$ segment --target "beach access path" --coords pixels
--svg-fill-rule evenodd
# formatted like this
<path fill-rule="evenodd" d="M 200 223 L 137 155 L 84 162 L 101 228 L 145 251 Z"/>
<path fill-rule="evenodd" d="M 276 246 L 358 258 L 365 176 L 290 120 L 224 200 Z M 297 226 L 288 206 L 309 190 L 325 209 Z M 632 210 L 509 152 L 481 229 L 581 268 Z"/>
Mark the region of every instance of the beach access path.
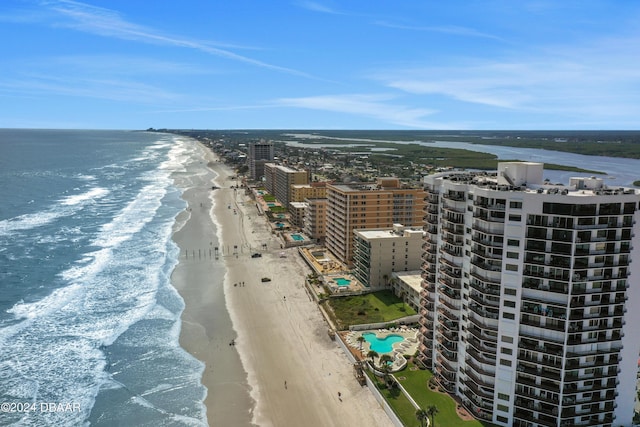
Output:
<path fill-rule="evenodd" d="M 337 344 L 329 338 L 326 324 L 316 305 L 304 289 L 304 278 L 310 271 L 295 249 L 282 249 L 280 240 L 272 234 L 264 217 L 259 216 L 255 204 L 233 178 L 233 171 L 217 159 L 214 153 L 203 146 L 202 173 L 196 179 L 200 182 L 183 196 L 189 204 L 191 216 L 174 238 L 182 250 L 218 246 L 218 259 L 210 259 L 205 250 L 204 261 L 196 259 L 195 250 L 191 261 L 182 257 L 174 274 L 183 283 L 175 285 L 185 300 L 181 345 L 206 365 L 202 381 L 209 391 L 206 401 L 208 423 L 212 426 L 237 426 L 252 425 L 280 427 L 297 426 L 370 426 L 387 427 L 393 425 L 367 387 L 361 387 L 355 379 L 352 365 Z M 212 310 L 222 310 L 209 304 L 221 304 L 212 297 L 221 289 L 212 290 L 213 282 L 211 274 L 224 274 L 224 302 L 233 325 L 223 325 L 222 331 Z M 215 222 L 218 232 L 215 237 L 206 227 L 208 222 Z M 193 212 L 202 208 L 207 209 L 210 219 Z M 217 175 L 215 182 L 210 181 L 212 169 Z M 261 257 L 251 258 L 252 253 L 260 253 Z M 268 282 L 261 281 L 263 277 L 271 278 Z"/>

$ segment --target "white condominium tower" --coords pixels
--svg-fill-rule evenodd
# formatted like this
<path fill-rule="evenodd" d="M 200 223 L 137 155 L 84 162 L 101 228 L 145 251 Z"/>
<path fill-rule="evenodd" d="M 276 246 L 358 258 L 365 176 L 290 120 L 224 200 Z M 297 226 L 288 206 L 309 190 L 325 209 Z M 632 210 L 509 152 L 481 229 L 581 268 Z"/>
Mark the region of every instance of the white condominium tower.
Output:
<path fill-rule="evenodd" d="M 542 163 L 507 162 L 499 164 L 497 173 L 450 172 L 425 177 L 426 200 L 422 274 L 420 358 L 432 369 L 441 386 L 459 399 L 474 416 L 502 426 L 613 426 L 631 426 L 636 398 L 637 365 L 640 348 L 640 262 L 638 228 L 640 192 L 629 188 L 608 188 L 600 178 L 571 178 L 569 185 L 551 184 L 543 179 Z"/>

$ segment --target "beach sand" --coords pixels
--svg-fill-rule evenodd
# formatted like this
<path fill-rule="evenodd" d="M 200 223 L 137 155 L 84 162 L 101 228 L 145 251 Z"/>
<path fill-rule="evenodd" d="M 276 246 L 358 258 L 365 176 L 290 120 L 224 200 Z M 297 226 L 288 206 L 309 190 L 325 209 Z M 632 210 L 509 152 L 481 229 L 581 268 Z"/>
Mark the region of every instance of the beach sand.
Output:
<path fill-rule="evenodd" d="M 189 172 L 177 177 L 177 184 L 190 189 L 182 195 L 190 207 L 177 218 L 176 224 L 186 223 L 174 233 L 174 240 L 182 250 L 180 260 L 172 276 L 172 282 L 185 300 L 180 343 L 186 350 L 204 363 L 203 383 L 208 389 L 206 404 L 208 422 L 210 426 L 367 426 L 388 427 L 392 424 L 369 390 L 356 382 L 351 363 L 327 333 L 328 328 L 316 305 L 305 291 L 304 278 L 310 271 L 295 249 L 281 249 L 281 241 L 269 231 L 265 218 L 259 216 L 255 204 L 244 192 L 231 177 L 233 172 L 203 146 L 203 158 L 188 166 Z M 221 274 L 225 274 L 223 287 L 219 285 Z M 255 252 L 263 254 L 258 259 L 250 256 Z M 262 282 L 261 277 L 269 277 L 272 281 Z M 220 188 L 212 190 L 212 184 Z"/>

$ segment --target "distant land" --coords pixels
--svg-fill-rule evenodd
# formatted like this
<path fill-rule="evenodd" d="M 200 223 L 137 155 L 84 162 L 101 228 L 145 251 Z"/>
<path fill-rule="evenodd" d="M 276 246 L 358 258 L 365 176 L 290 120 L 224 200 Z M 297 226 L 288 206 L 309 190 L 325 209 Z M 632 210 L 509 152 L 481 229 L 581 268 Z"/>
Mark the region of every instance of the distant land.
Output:
<path fill-rule="evenodd" d="M 230 145 L 243 144 L 263 139 L 273 141 L 277 145 L 311 148 L 316 147 L 348 155 L 367 154 L 368 159 L 375 167 L 395 165 L 394 169 L 403 164 L 418 164 L 436 167 L 470 168 L 491 170 L 497 168 L 498 158 L 492 154 L 459 149 L 439 148 L 429 148 L 427 143 L 452 141 L 476 144 L 541 149 L 587 155 L 640 159 L 640 131 L 435 131 L 413 130 L 321 130 L 279 129 L 259 130 L 255 129 L 239 130 L 157 129 L 149 128 L 154 130 L 181 134 L 213 140 L 223 140 Z M 604 172 L 546 163 L 544 168 L 585 173 L 606 174 Z"/>

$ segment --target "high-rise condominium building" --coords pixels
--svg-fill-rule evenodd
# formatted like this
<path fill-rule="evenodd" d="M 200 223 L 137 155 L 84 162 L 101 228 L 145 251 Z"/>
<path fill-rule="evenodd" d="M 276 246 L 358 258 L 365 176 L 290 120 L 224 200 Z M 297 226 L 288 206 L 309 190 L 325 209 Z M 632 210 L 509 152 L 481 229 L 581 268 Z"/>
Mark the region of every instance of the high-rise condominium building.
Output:
<path fill-rule="evenodd" d="M 270 142 L 260 141 L 249 145 L 248 163 L 250 176 L 253 180 L 260 180 L 264 175 L 264 164 L 274 160 L 274 145 Z"/>
<path fill-rule="evenodd" d="M 350 264 L 353 256 L 354 229 L 381 228 L 390 228 L 395 224 L 402 224 L 408 227 L 422 226 L 425 193 L 422 189 L 408 188 L 402 187 L 399 180 L 395 178 L 381 178 L 375 183 L 341 184 L 327 184 L 327 201 L 326 236 L 325 245 L 337 259 L 346 264 Z"/>
<path fill-rule="evenodd" d="M 630 426 L 633 418 L 640 345 L 640 264 L 638 228 L 640 193 L 632 189 L 607 187 L 600 178 L 571 178 L 569 185 L 551 185 L 542 181 L 542 163 L 500 163 L 497 173 L 452 173 L 425 177 L 427 196 L 421 311 L 421 359 L 432 368 L 441 386 L 460 399 L 465 407 L 477 417 L 502 426 Z"/>

